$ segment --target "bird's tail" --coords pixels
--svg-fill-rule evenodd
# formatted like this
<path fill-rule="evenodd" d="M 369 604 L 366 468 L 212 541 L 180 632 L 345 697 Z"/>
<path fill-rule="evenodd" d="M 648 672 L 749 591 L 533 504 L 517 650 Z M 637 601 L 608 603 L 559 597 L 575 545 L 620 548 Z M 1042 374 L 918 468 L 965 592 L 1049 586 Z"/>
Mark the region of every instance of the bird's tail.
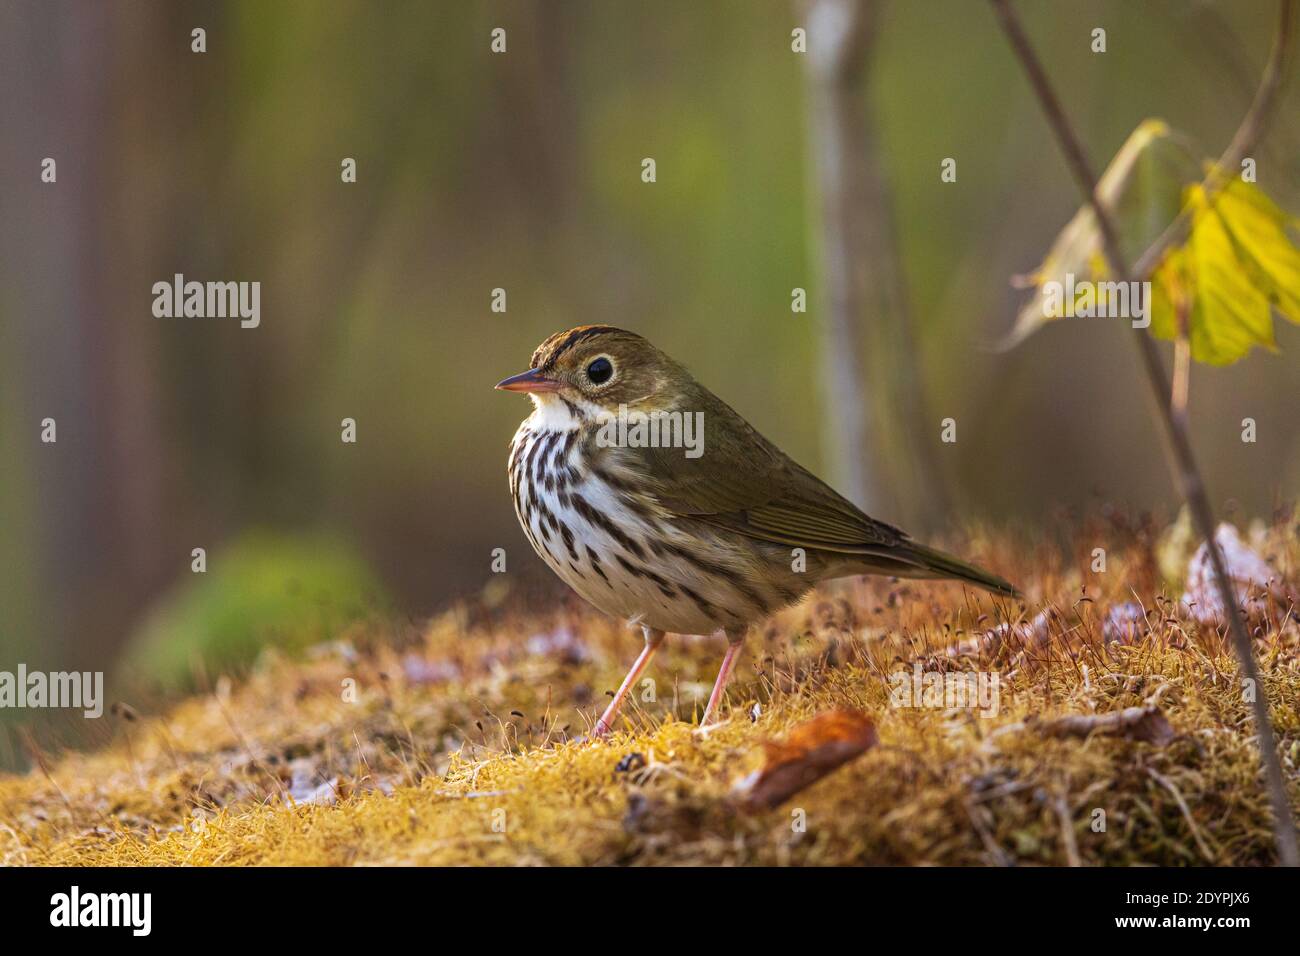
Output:
<path fill-rule="evenodd" d="M 908 541 L 899 549 L 894 549 L 897 556 L 904 562 L 920 569 L 920 576 L 961 580 L 992 592 L 1015 598 L 1023 596 L 1018 588 L 1001 578 L 938 549 Z"/>

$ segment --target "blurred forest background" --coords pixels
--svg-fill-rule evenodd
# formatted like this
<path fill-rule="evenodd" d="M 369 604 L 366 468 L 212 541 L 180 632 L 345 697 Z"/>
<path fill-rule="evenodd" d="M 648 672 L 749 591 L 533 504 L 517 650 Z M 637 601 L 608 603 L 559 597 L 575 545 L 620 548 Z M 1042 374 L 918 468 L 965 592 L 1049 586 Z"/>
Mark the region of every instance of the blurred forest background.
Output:
<path fill-rule="evenodd" d="M 507 443 L 529 405 L 491 390 L 551 331 L 597 321 L 643 332 L 799 460 L 832 479 L 820 330 L 825 319 L 805 61 L 790 45 L 807 12 L 786 0 L 622 2 L 1 2 L 0 17 L 0 667 L 111 669 L 129 644 L 163 625 L 247 634 L 259 619 L 296 628 L 305 601 L 328 637 L 331 605 L 382 607 L 418 617 L 486 584 L 492 547 L 505 547 L 517 587 L 559 592 L 517 527 L 505 481 Z M 865 302 L 864 327 L 910 317 L 922 427 L 893 426 L 894 442 L 877 516 L 940 532 L 950 516 L 1048 529 L 1072 508 L 1176 508 L 1125 323 L 1079 319 L 1055 323 L 1012 352 L 996 351 L 1022 298 L 1008 279 L 1032 269 L 1080 203 L 1065 166 L 987 4 L 964 0 L 879 3 L 857 101 L 884 195 L 873 210 L 898 264 L 891 293 Z M 1100 169 L 1144 117 L 1160 116 L 1217 156 L 1250 103 L 1276 15 L 1269 2 L 1025 2 L 1018 7 Z M 1300 331 L 1278 322 L 1279 353 L 1192 373 L 1191 421 L 1215 503 L 1230 516 L 1267 515 L 1300 484 Z M 237 320 L 154 318 L 151 286 L 180 272 L 188 279 L 261 281 L 261 327 L 241 330 Z M 1293 83 L 1258 158 L 1259 184 L 1289 211 L 1300 210 L 1300 127 Z M 882 346 L 864 358 L 873 375 L 888 377 L 900 354 Z M 958 442 L 939 443 L 942 417 L 958 419 Z M 206 579 L 190 573 L 193 548 L 208 550 Z M 58 184 L 40 182 L 42 158 L 57 158 Z M 1258 444 L 1240 442 L 1244 416 L 1258 420 Z M 357 444 L 340 442 L 340 420 L 357 420 Z M 40 443 L 44 417 L 57 420 L 58 444 Z M 808 312 L 791 312 L 793 288 L 808 289 Z M 943 158 L 958 160 L 957 182 L 939 181 Z M 357 159 L 357 183 L 340 182 L 343 158 Z M 1092 28 L 1107 29 L 1107 53 L 1090 50 Z M 190 52 L 193 28 L 207 30 L 207 53 Z M 493 28 L 507 30 L 507 53 L 490 52 Z M 641 182 L 642 158 L 656 159 L 657 183 Z M 496 287 L 508 291 L 505 315 L 489 308 Z"/>

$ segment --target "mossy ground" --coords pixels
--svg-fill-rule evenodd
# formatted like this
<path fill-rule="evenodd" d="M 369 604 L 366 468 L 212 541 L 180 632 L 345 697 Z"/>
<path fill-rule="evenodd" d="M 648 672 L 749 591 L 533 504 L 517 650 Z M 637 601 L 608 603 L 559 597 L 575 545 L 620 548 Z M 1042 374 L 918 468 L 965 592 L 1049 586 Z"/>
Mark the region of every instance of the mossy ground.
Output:
<path fill-rule="evenodd" d="M 1028 594 L 1023 604 L 992 599 L 951 584 L 864 579 L 827 585 L 753 634 L 719 726 L 700 732 L 693 721 L 724 649 L 721 639 L 672 639 L 650 668 L 657 701 L 632 701 L 616 734 L 595 743 L 571 739 L 585 732 L 639 648 L 639 636 L 576 603 L 539 613 L 466 602 L 412 635 L 382 636 L 363 628 L 302 661 L 266 655 L 252 671 L 148 718 L 114 717 L 114 742 L 93 753 L 44 754 L 37 770 L 0 780 L 0 862 L 22 865 L 242 864 L 1267 864 L 1274 860 L 1270 819 L 1236 662 L 1215 629 L 1196 625 L 1160 584 L 1150 527 L 1116 520 L 1082 527 L 1068 548 L 981 534 L 949 545 L 1018 582 Z M 741 813 L 728 795 L 735 781 L 762 763 L 762 743 L 815 714 L 837 707 L 860 708 L 875 719 L 881 744 L 768 813 Z M 1294 614 L 1272 606 L 1273 623 L 1256 626 L 1256 643 L 1294 806 L 1300 802 L 1300 638 Z M 1000 710 L 990 718 L 965 709 L 891 707 L 887 673 L 919 659 L 925 666 L 997 672 Z M 1104 713 L 1144 703 L 1157 705 L 1177 735 L 1165 746 L 1119 737 L 1053 738 L 1040 732 L 1041 722 L 1058 715 Z M 953 657 L 946 651 L 1006 620 L 1030 620 L 1045 606 L 1053 609 L 1045 640 Z M 1255 537 L 1262 554 L 1291 582 L 1300 556 L 1296 527 L 1288 520 Z M 1152 613 L 1130 642 L 1106 640 L 1103 623 L 1111 606 L 1137 599 Z M 1107 549 L 1107 572 L 1092 573 L 1088 558 L 1099 540 Z"/>

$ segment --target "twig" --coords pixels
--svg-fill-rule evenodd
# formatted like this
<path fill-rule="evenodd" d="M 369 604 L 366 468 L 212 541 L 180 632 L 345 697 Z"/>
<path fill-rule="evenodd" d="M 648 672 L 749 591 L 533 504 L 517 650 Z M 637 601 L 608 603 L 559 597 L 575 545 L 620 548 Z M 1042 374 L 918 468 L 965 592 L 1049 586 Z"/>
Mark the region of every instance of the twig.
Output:
<path fill-rule="evenodd" d="M 989 826 L 989 820 L 991 816 L 987 808 L 979 805 L 969 798 L 962 803 L 974 829 L 981 840 L 989 857 L 999 866 L 1010 866 L 1014 864 L 1014 858 L 998 845 Z"/>
<path fill-rule="evenodd" d="M 1291 37 L 1292 0 L 1281 0 L 1279 25 L 1260 86 L 1250 108 L 1229 145 L 1201 184 L 1206 200 L 1205 209 L 1211 209 L 1219 193 L 1230 179 L 1229 170 L 1238 170 L 1242 161 L 1253 149 L 1265 130 L 1284 76 Z M 1191 225 L 1194 209 L 1188 205 L 1139 258 L 1131 273 L 1138 280 L 1146 280 L 1159 264 L 1168 248 L 1182 238 Z"/>
<path fill-rule="evenodd" d="M 1215 534 L 1215 519 L 1185 424 L 1168 404 L 1170 385 L 1155 341 L 1141 329 L 1134 328 L 1134 336 L 1162 424 L 1172 475 L 1205 542 L 1236 650 L 1245 677 L 1261 688 L 1259 670 Z M 1101 232 L 1103 251 L 1111 273 L 1120 281 L 1133 281 L 1121 251 L 1113 221 L 1097 196 L 1096 179 L 1081 144 L 1008 0 L 990 0 L 1012 47 L 1021 62 L 1076 181 L 1093 210 Z M 1217 169 L 1233 168 L 1250 151 L 1263 131 L 1280 82 L 1291 36 L 1293 0 L 1281 0 L 1277 35 L 1261 87 Z M 1275 819 L 1274 832 L 1281 866 L 1300 866 L 1294 823 L 1264 693 L 1256 693 L 1252 707 L 1261 755 Z"/>
<path fill-rule="evenodd" d="M 516 788 L 512 790 L 497 790 L 471 791 L 459 793 L 453 791 L 435 790 L 433 795 L 446 799 L 477 799 L 502 796 L 520 792 L 523 788 Z"/>
<path fill-rule="evenodd" d="M 1153 768 L 1147 768 L 1148 774 L 1158 783 L 1170 792 L 1188 825 L 1195 841 L 1206 861 L 1212 864 L 1216 861 L 1216 855 L 1206 843 L 1194 819 L 1186 802 L 1181 793 L 1172 781 L 1158 772 Z"/>
<path fill-rule="evenodd" d="M 1177 326 L 1174 349 L 1173 385 L 1170 401 L 1172 411 L 1186 426 L 1188 413 L 1189 389 L 1191 357 L 1190 332 L 1189 326 L 1191 305 L 1187 296 L 1179 293 L 1175 303 Z"/>
<path fill-rule="evenodd" d="M 1175 738 L 1172 727 L 1156 706 L 1132 706 L 1123 710 L 1097 714 L 1071 714 L 1044 721 L 1037 725 L 1039 732 L 1046 736 L 1058 738 L 1071 737 L 1088 737 L 1094 734 L 1115 735 L 1143 741 L 1159 746 L 1165 746 Z"/>
<path fill-rule="evenodd" d="M 1065 795 L 1061 793 L 1056 793 L 1052 800 L 1053 807 L 1058 816 L 1061 827 L 1062 839 L 1068 867 L 1081 867 L 1083 863 L 1079 855 L 1077 840 L 1073 826 L 1073 821 Z"/>

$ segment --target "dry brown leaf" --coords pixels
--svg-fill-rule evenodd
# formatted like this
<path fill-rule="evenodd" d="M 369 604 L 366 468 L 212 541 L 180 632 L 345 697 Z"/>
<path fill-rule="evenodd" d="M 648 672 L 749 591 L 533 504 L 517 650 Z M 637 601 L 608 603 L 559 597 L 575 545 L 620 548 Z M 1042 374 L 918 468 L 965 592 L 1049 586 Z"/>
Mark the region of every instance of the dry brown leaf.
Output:
<path fill-rule="evenodd" d="M 770 810 L 839 767 L 878 744 L 874 721 L 861 711 L 840 709 L 823 713 L 793 728 L 784 741 L 764 743 L 765 762 L 762 768 L 737 783 L 733 791 L 747 810 Z"/>
<path fill-rule="evenodd" d="M 1069 715 L 1042 722 L 1039 726 L 1040 732 L 1047 736 L 1058 737 L 1085 737 L 1095 733 L 1121 736 L 1150 743 L 1159 746 L 1165 746 L 1174 739 L 1175 734 L 1171 725 L 1156 706 L 1135 706 L 1119 711 L 1090 715 Z"/>

